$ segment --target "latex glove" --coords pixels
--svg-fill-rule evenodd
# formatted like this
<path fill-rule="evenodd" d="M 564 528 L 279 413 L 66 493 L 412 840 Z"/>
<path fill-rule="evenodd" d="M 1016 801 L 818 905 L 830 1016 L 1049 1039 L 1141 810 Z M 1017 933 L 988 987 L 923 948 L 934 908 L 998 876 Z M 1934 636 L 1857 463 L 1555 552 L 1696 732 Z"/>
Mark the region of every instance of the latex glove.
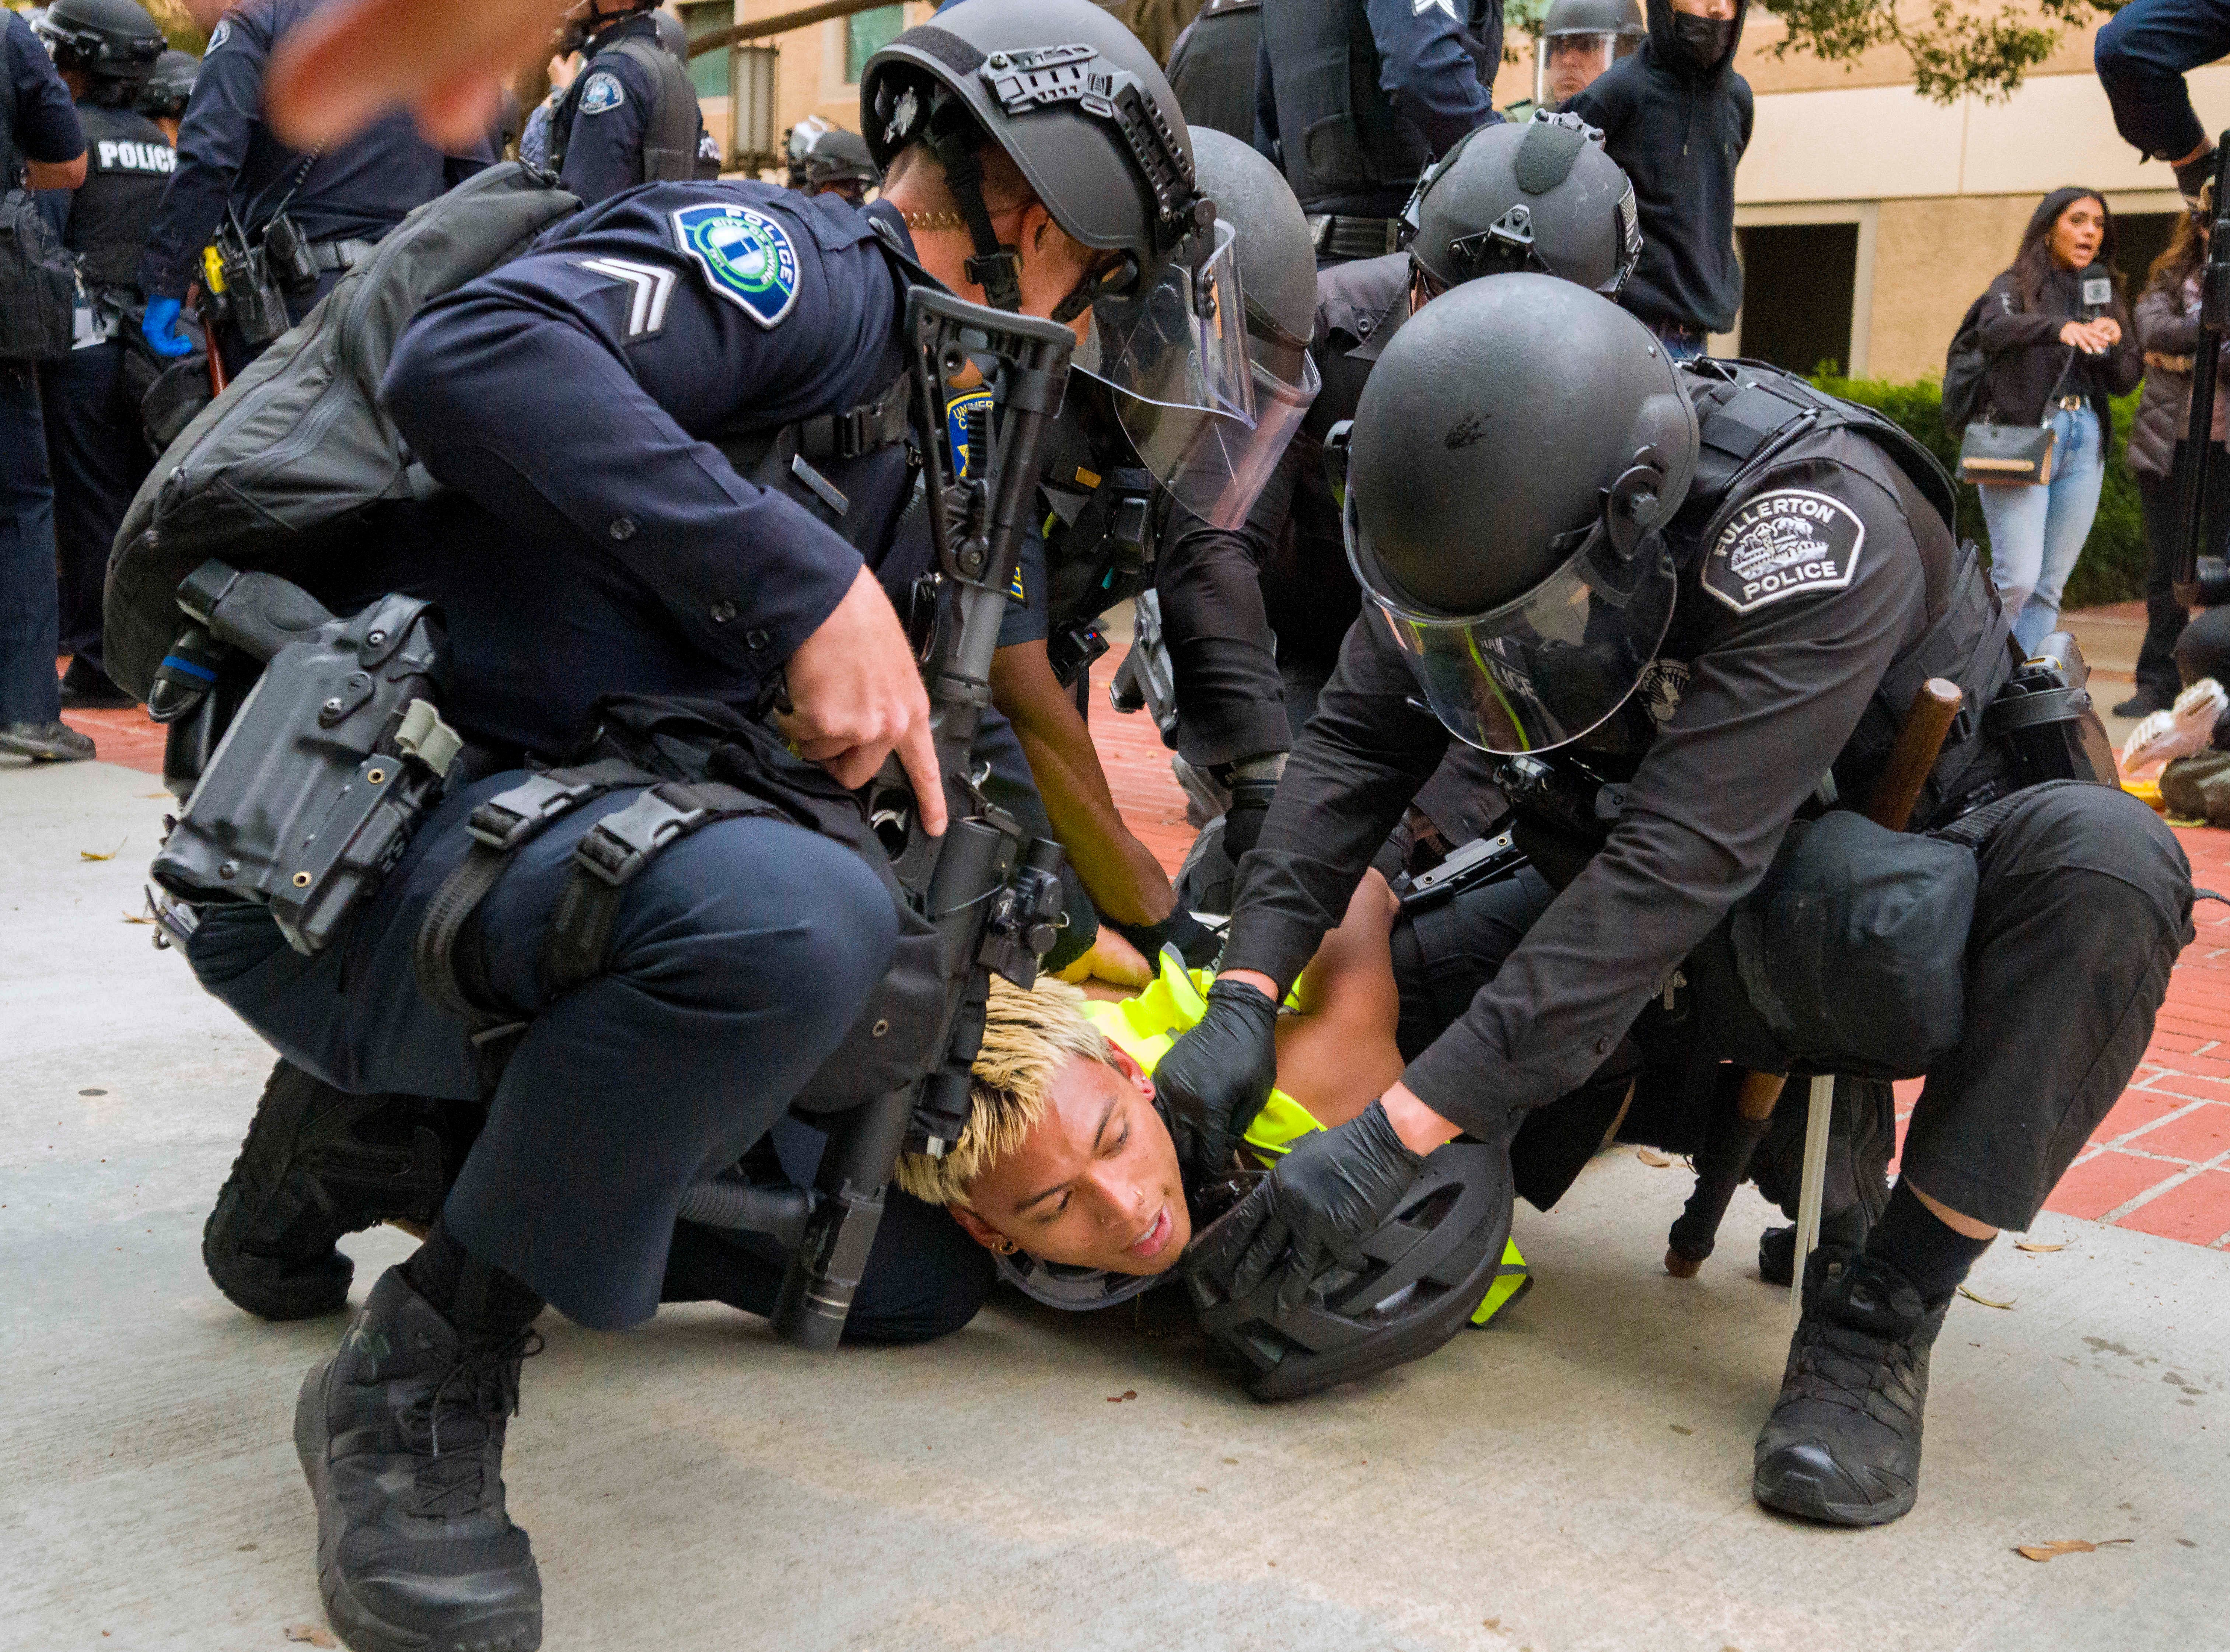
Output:
<path fill-rule="evenodd" d="M 1276 1311 L 1292 1313 L 1314 1283 L 1337 1270 L 1359 1270 L 1363 1264 L 1363 1242 L 1386 1223 L 1426 1161 L 1402 1142 L 1380 1102 L 1375 1102 L 1346 1124 L 1305 1136 L 1215 1232 L 1189 1264 L 1213 1282 L 1232 1301 L 1249 1297 L 1266 1279 L 1276 1278 Z"/>
<path fill-rule="evenodd" d="M 150 347 L 160 357 L 177 358 L 190 355 L 195 348 L 191 341 L 177 329 L 182 309 L 182 301 L 175 298 L 159 297 L 149 299 L 141 324 L 142 335 Z"/>
<path fill-rule="evenodd" d="M 1275 1002 L 1258 988 L 1236 980 L 1218 980 L 1210 986 L 1202 1021 L 1176 1040 L 1155 1068 L 1154 1083 L 1165 1108 L 1183 1175 L 1189 1185 L 1221 1174 L 1231 1151 L 1265 1103 L 1276 1077 Z"/>

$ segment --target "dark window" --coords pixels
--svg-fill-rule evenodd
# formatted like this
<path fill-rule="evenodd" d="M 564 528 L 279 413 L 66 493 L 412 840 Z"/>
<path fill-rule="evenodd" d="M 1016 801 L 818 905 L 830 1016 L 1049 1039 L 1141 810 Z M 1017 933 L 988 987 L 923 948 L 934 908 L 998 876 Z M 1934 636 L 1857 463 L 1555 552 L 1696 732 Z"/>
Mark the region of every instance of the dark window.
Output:
<path fill-rule="evenodd" d="M 1853 310 L 1859 226 L 1847 223 L 1748 227 L 1736 231 L 1743 268 L 1743 298 L 1741 314 L 1741 354 L 1808 376 L 1827 363 L 1839 374 L 1847 367 Z"/>
<path fill-rule="evenodd" d="M 2167 249 L 2180 213 L 2115 214 L 2113 221 L 2117 245 L 2117 267 L 2122 275 L 2124 291 L 2130 304 L 2143 292 L 2151 262 Z"/>
<path fill-rule="evenodd" d="M 846 19 L 846 46 L 845 83 L 857 85 L 867 61 L 904 30 L 904 6 L 893 3 L 853 14 Z"/>

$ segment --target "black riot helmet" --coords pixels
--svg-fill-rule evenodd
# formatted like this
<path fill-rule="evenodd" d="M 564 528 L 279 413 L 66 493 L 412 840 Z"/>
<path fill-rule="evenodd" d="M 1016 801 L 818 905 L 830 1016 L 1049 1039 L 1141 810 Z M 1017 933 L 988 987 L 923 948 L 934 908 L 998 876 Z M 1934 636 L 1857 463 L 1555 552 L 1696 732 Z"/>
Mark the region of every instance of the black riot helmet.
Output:
<path fill-rule="evenodd" d="M 1055 222 L 1076 242 L 1109 255 L 1054 312 L 1059 321 L 1090 312 L 1091 325 L 1073 364 L 1107 385 L 1144 458 L 1185 454 L 1216 443 L 1176 429 L 1183 422 L 1219 421 L 1234 441 L 1255 422 L 1242 291 L 1232 227 L 1220 223 L 1196 180 L 1193 145 L 1177 103 L 1155 60 L 1126 27 L 1090 0 L 967 0 L 906 31 L 869 59 L 861 74 L 862 125 L 873 159 L 884 169 L 909 145 L 922 143 L 936 156 L 976 251 L 966 271 L 997 308 L 1020 308 L 1018 252 L 1000 243 L 982 190 L 981 151 L 987 141 L 1007 153 Z"/>
<path fill-rule="evenodd" d="M 1577 738 L 1609 717 L 1636 687 L 1671 623 L 1677 571 L 1663 531 L 1687 493 L 1698 459 L 1697 417 L 1674 366 L 1649 330 L 1613 303 L 1572 283 L 1522 273 L 1467 284 L 1421 309 L 1396 332 L 1365 385 L 1351 428 L 1332 432 L 1332 464 L 1345 466 L 1345 532 L 1350 566 L 1396 644 L 1408 657 L 1434 715 L 1466 743 L 1501 755 L 1543 751 Z"/>
<path fill-rule="evenodd" d="M 167 46 L 166 39 L 151 15 L 135 0 L 56 0 L 33 25 L 59 68 L 82 74 L 95 82 L 119 88 L 132 88 L 145 79 Z"/>
<path fill-rule="evenodd" d="M 868 189 L 879 185 L 881 176 L 861 136 L 810 115 L 790 129 L 785 138 L 788 187 L 809 195 L 833 190 L 859 203 Z"/>
<path fill-rule="evenodd" d="M 1553 0 L 1543 20 L 1536 57 L 1535 102 L 1546 107 L 1567 100 L 1605 72 L 1617 59 L 1636 53 L 1647 37 L 1647 24 L 1639 0 Z"/>
<path fill-rule="evenodd" d="M 1193 513 L 1218 527 L 1235 528 L 1243 517 L 1320 389 L 1319 371 L 1307 350 L 1316 312 L 1315 249 L 1305 215 L 1281 170 L 1248 145 L 1216 130 L 1193 132 L 1198 185 L 1215 202 L 1219 226 L 1229 226 L 1244 301 L 1246 343 L 1253 382 L 1254 417 L 1251 427 L 1183 413 L 1149 419 L 1119 401 L 1116 408 L 1149 471 L 1176 477 L 1169 491 Z M 1147 451 L 1150 445 L 1183 441 L 1189 450 L 1163 456 Z"/>
<path fill-rule="evenodd" d="M 154 119 L 182 119 L 191 95 L 199 68 L 199 60 L 190 54 L 174 48 L 163 51 L 138 91 L 134 105 L 139 112 Z"/>
<path fill-rule="evenodd" d="M 1405 213 L 1408 254 L 1429 295 L 1484 275 L 1529 270 L 1570 280 L 1614 298 L 1634 267 L 1641 243 L 1634 192 L 1624 172 L 1604 153 L 1601 133 L 1572 115 L 1538 111 L 1531 122 L 1474 128 L 1424 175 Z"/>

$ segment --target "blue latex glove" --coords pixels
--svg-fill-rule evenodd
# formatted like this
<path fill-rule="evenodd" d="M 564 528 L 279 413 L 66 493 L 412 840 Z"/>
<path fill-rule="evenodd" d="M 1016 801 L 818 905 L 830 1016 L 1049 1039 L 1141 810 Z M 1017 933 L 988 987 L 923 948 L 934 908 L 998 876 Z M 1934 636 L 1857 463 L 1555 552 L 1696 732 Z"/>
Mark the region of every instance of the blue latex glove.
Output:
<path fill-rule="evenodd" d="M 182 301 L 175 298 L 159 297 L 149 300 L 140 325 L 144 338 L 157 354 L 167 357 L 182 357 L 191 354 L 195 347 L 190 340 L 179 331 L 177 325 L 182 311 Z"/>

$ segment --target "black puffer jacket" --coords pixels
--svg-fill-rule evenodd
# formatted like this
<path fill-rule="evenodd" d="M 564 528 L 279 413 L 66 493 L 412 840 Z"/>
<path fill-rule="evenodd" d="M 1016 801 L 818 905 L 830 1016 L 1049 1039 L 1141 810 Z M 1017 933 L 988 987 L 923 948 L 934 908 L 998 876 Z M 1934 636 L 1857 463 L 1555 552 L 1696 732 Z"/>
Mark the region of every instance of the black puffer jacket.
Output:
<path fill-rule="evenodd" d="M 1732 67 L 1748 0 L 1738 0 L 1733 44 L 1710 70 L 1698 70 L 1675 38 L 1671 0 L 1647 0 L 1648 37 L 1640 52 L 1619 61 L 1565 106 L 1605 133 L 1605 149 L 1634 183 L 1643 242 L 1639 261 L 1620 299 L 1623 305 L 1646 322 L 1680 325 L 1702 332 L 1724 332 L 1731 327 L 1742 301 L 1743 282 L 1733 240 L 1735 172 L 1752 132 L 1753 101 L 1750 86 Z"/>

